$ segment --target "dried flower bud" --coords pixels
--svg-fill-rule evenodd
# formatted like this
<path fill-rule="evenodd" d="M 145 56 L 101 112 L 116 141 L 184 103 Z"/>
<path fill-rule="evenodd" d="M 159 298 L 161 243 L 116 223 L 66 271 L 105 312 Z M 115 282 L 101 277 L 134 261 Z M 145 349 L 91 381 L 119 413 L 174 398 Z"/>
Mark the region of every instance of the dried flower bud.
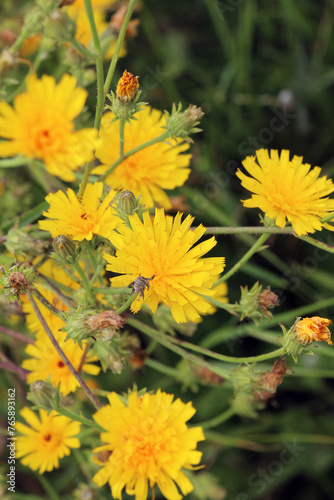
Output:
<path fill-rule="evenodd" d="M 110 22 L 110 26 L 115 32 L 118 35 L 122 26 L 127 9 L 127 5 L 122 5 L 111 18 Z M 128 24 L 126 31 L 126 37 L 134 38 L 137 34 L 137 28 L 140 22 L 138 19 L 134 19 L 136 20 L 131 20 Z"/>
<path fill-rule="evenodd" d="M 282 382 L 285 374 L 287 374 L 290 370 L 290 368 L 286 367 L 286 358 L 282 358 L 276 361 L 275 361 L 270 371 L 263 374 L 258 388 L 253 394 L 255 400 L 259 400 L 266 401 L 274 396 L 277 388 Z"/>
<path fill-rule="evenodd" d="M 20 304 L 20 295 L 25 294 L 30 291 L 34 289 L 33 283 L 36 277 L 36 271 L 33 266 L 28 263 L 20 263 L 13 266 L 9 269 L 5 266 L 4 267 L 5 277 L 1 278 L 0 282 L 3 286 L 1 292 L 6 294 L 8 302 L 16 301 Z"/>
<path fill-rule="evenodd" d="M 270 291 L 270 286 L 262 292 L 262 286 L 257 281 L 249 291 L 247 286 L 241 288 L 241 297 L 239 303 L 241 310 L 241 321 L 245 318 L 251 318 L 257 325 L 264 316 L 272 318 L 272 314 L 268 310 L 268 308 L 273 308 L 279 304 L 277 295 Z"/>
<path fill-rule="evenodd" d="M 135 98 L 139 88 L 138 76 L 135 77 L 134 75 L 130 73 L 125 70 L 123 74 L 118 83 L 116 91 L 116 95 L 119 100 L 123 102 L 132 102 Z"/>
<path fill-rule="evenodd" d="M 138 294 L 140 298 L 144 299 L 144 295 L 145 289 L 149 289 L 150 286 L 149 281 L 153 279 L 154 275 L 153 276 L 149 278 L 145 278 L 140 275 L 132 282 L 128 285 L 133 287 L 133 291 Z"/>
<path fill-rule="evenodd" d="M 17 38 L 17 34 L 13 31 L 11 29 L 5 28 L 0 31 L 0 40 L 3 44 L 7 46 L 11 46 L 16 40 Z"/>
<path fill-rule="evenodd" d="M 104 329 L 111 327 L 116 330 L 118 330 L 124 326 L 125 320 L 120 316 L 111 310 L 107 310 L 100 313 L 89 316 L 85 319 L 85 324 L 90 333 L 97 333 Z"/>

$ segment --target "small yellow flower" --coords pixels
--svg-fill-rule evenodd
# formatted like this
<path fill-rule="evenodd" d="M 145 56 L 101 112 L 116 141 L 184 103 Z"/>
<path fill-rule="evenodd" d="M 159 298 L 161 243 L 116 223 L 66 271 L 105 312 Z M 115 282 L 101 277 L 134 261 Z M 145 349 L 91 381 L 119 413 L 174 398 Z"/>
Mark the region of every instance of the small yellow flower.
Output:
<path fill-rule="evenodd" d="M 86 47 L 90 47 L 94 50 L 92 37 L 90 25 L 86 12 L 84 2 L 83 0 L 76 0 L 73 4 L 64 8 L 65 11 L 68 15 L 76 24 L 76 31 L 75 38 Z M 91 0 L 94 14 L 94 18 L 97 31 L 100 36 L 110 28 L 108 22 L 106 22 L 106 10 L 113 5 L 118 0 Z M 104 56 L 107 59 L 112 57 L 116 42 L 116 35 L 114 40 L 112 40 Z M 126 52 L 124 44 L 123 45 L 120 53 L 120 57 L 126 56 Z M 109 34 L 112 34 L 111 29 Z"/>
<path fill-rule="evenodd" d="M 177 489 L 177 485 L 185 496 L 193 490 L 193 486 L 181 468 L 192 469 L 199 464 L 202 454 L 196 450 L 197 443 L 205 439 L 201 427 L 188 428 L 186 422 L 196 413 L 190 402 L 185 404 L 179 399 L 173 402 L 173 395 L 167 394 L 158 390 L 155 395 L 146 394 L 139 398 L 136 392 L 131 393 L 126 407 L 116 393 L 111 393 L 108 397 L 110 403 L 95 414 L 94 418 L 99 425 L 106 430 L 101 436 L 101 441 L 107 443 L 95 450 L 101 458 L 96 461 L 104 467 L 94 476 L 93 481 L 100 486 L 109 483 L 113 498 L 122 499 L 122 491 L 125 486 L 127 495 L 136 495 L 136 500 L 146 500 L 149 486 L 152 490 L 156 484 L 160 488 L 162 495 L 169 500 L 179 500 L 183 498 Z"/>
<path fill-rule="evenodd" d="M 59 460 L 65 456 L 70 455 L 70 448 L 79 448 L 81 445 L 79 439 L 76 437 L 80 431 L 80 423 L 73 421 L 67 417 L 59 415 L 54 411 L 49 413 L 44 410 L 39 410 L 39 418 L 29 408 L 25 407 L 19 412 L 29 425 L 22 424 L 21 422 L 16 421 L 16 430 L 23 435 L 17 437 L 16 446 L 16 458 L 21 458 L 22 464 L 29 467 L 40 474 L 59 467 Z"/>
<path fill-rule="evenodd" d="M 130 73 L 125 70 L 122 76 L 118 82 L 116 93 L 117 97 L 122 101 L 127 102 L 132 102 L 135 97 L 137 93 L 139 86 L 138 77 Z"/>
<path fill-rule="evenodd" d="M 112 189 L 101 204 L 101 199 L 103 191 L 103 183 L 97 183 L 93 184 L 88 184 L 81 200 L 79 200 L 73 190 L 67 189 L 67 195 L 61 191 L 47 196 L 46 200 L 50 205 L 49 209 L 42 214 L 49 219 L 47 220 L 39 221 L 39 228 L 50 232 L 53 238 L 60 235 L 67 236 L 77 241 L 87 240 L 91 240 L 94 234 L 108 238 L 119 223 L 121 222 L 114 213 L 110 205 L 116 194 Z"/>
<path fill-rule="evenodd" d="M 110 279 L 112 287 L 121 287 L 128 286 L 141 276 L 143 284 L 139 294 L 130 307 L 133 312 L 138 312 L 144 302 L 155 312 L 159 303 L 164 303 L 168 305 L 175 320 L 179 323 L 190 321 L 196 321 L 204 314 L 209 314 L 212 310 L 211 304 L 201 295 L 214 296 L 220 292 L 220 288 L 211 288 L 225 267 L 225 258 L 201 258 L 217 244 L 214 237 L 193 246 L 205 234 L 205 228 L 201 225 L 193 230 L 189 230 L 194 219 L 190 215 L 181 223 L 182 214 L 178 213 L 175 217 L 166 216 L 163 209 L 156 209 L 154 221 L 152 221 L 148 212 L 143 213 L 143 223 L 136 214 L 129 216 L 132 229 L 128 227 L 122 227 L 119 234 L 114 233 L 110 240 L 117 250 L 116 256 L 104 255 L 109 264 L 106 268 L 121 275 Z"/>
<path fill-rule="evenodd" d="M 297 341 L 304 345 L 308 345 L 314 342 L 326 341 L 329 345 L 333 345 L 331 338 L 331 333 L 328 327 L 331 323 L 331 320 L 315 316 L 311 318 L 304 318 L 296 323 L 294 327 L 294 334 Z"/>
<path fill-rule="evenodd" d="M 84 165 L 86 161 L 94 159 L 93 152 L 98 142 L 97 132 L 93 127 L 74 131 L 74 118 L 78 116 L 83 108 L 87 95 L 87 91 L 76 86 L 76 79 L 68 74 L 64 75 L 58 85 L 52 76 L 45 75 L 39 80 L 36 75 L 32 74 L 27 77 L 27 90 L 15 98 L 13 108 L 6 102 L 0 102 L 0 136 L 7 140 L 0 142 L 0 156 L 7 157 L 19 154 L 32 158 L 39 159 L 43 161 L 47 170 L 52 174 L 70 182 L 75 180 L 74 171 Z"/>
<path fill-rule="evenodd" d="M 164 190 L 171 190 L 178 186 L 182 186 L 188 178 L 190 171 L 189 166 L 191 155 L 183 153 L 189 149 L 189 144 L 178 139 L 177 141 L 160 142 L 146 148 L 125 159 L 106 177 L 106 182 L 115 189 L 127 189 L 134 193 L 135 197 L 142 195 L 141 201 L 147 208 L 154 207 L 155 202 L 165 208 L 171 208 L 171 203 Z M 124 153 L 160 135 L 165 131 L 166 120 L 160 111 L 147 107 L 135 114 L 135 120 L 125 124 L 124 139 Z M 94 169 L 94 174 L 104 174 L 109 167 L 118 159 L 119 149 L 119 122 L 110 123 L 114 117 L 113 112 L 107 112 L 102 119 L 101 142 L 95 154 L 103 164 Z"/>
<path fill-rule="evenodd" d="M 327 197 L 334 191 L 334 183 L 325 176 L 319 177 L 321 170 L 318 166 L 311 169 L 310 165 L 302 163 L 303 158 L 295 156 L 289 161 L 289 151 L 283 149 L 280 157 L 277 150 L 271 150 L 270 157 L 267 150 L 261 149 L 256 152 L 258 164 L 255 157 L 249 156 L 242 163 L 251 177 L 247 176 L 238 169 L 237 175 L 241 180 L 243 187 L 254 193 L 250 199 L 242 201 L 245 207 L 254 208 L 258 207 L 264 212 L 266 216 L 275 221 L 276 226 L 284 228 L 288 219 L 297 235 L 301 235 L 314 232 L 324 227 L 333 230 L 333 226 L 320 222 L 324 217 L 334 210 L 334 200 Z"/>
<path fill-rule="evenodd" d="M 29 344 L 26 348 L 26 352 L 31 358 L 24 360 L 21 366 L 30 372 L 27 378 L 29 384 L 39 380 L 45 381 L 51 376 L 51 384 L 55 387 L 59 387 L 60 392 L 65 396 L 70 393 L 75 391 L 79 386 L 78 382 L 64 363 L 49 339 L 46 334 L 39 333 L 34 344 Z M 68 339 L 65 343 L 66 332 L 52 332 L 63 352 L 76 370 L 81 369 L 82 372 L 92 375 L 98 375 L 100 368 L 92 363 L 99 358 L 90 354 L 85 354 L 85 350 L 80 348 L 72 339 Z M 86 345 L 86 341 L 82 341 L 83 347 Z M 85 356 L 85 360 L 82 365 L 82 357 Z"/>

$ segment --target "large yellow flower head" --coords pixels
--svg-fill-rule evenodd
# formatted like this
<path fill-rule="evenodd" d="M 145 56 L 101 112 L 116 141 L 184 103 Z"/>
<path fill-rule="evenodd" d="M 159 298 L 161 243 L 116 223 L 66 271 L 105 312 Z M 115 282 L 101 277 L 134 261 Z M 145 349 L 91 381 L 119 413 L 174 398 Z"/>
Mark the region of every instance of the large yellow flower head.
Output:
<path fill-rule="evenodd" d="M 148 208 L 153 207 L 156 203 L 165 208 L 171 208 L 171 203 L 164 190 L 171 190 L 178 186 L 182 186 L 188 178 L 190 172 L 189 165 L 191 154 L 181 154 L 189 148 L 189 144 L 178 139 L 177 141 L 160 142 L 150 146 L 124 159 L 122 163 L 115 168 L 107 177 L 105 181 L 115 189 L 127 189 L 133 192 L 136 197 L 142 195 L 142 203 Z M 164 127 L 166 123 L 165 117 L 158 110 L 147 107 L 135 114 L 135 120 L 125 124 L 124 139 L 124 153 L 160 135 L 165 131 Z M 105 114 L 102 120 L 101 142 L 95 154 L 103 164 L 94 169 L 95 174 L 104 174 L 109 167 L 118 159 L 119 151 L 119 122 L 110 123 L 115 115 L 110 112 Z"/>
<path fill-rule="evenodd" d="M 181 468 L 194 469 L 193 465 L 198 465 L 202 455 L 196 448 L 198 442 L 205 439 L 201 427 L 188 428 L 186 422 L 194 415 L 195 411 L 191 403 L 185 404 L 179 399 L 173 402 L 173 395 L 167 394 L 158 390 L 155 395 L 146 394 L 140 398 L 135 391 L 129 397 L 128 406 L 125 406 L 116 393 L 111 393 L 108 397 L 110 404 L 104 407 L 93 416 L 96 422 L 107 431 L 101 434 L 101 441 L 108 443 L 93 451 L 109 454 L 108 460 L 104 462 L 98 461 L 104 467 L 94 476 L 93 481 L 100 486 L 109 483 L 113 498 L 122 499 L 122 491 L 124 487 L 128 495 L 136 495 L 136 500 L 146 500 L 148 492 L 148 487 L 158 486 L 163 496 L 169 500 L 183 499 L 176 486 L 177 485 L 185 496 L 193 490 L 193 486 Z"/>
<path fill-rule="evenodd" d="M 159 303 L 164 303 L 168 305 L 175 320 L 179 323 L 190 321 L 197 321 L 201 315 L 211 313 L 212 305 L 201 295 L 214 296 L 220 291 L 212 287 L 219 275 L 224 270 L 225 258 L 201 258 L 217 244 L 214 237 L 193 246 L 205 234 L 205 228 L 201 225 L 194 229 L 189 230 L 194 218 L 189 216 L 181 223 L 182 214 L 178 213 L 175 217 L 166 216 L 163 209 L 156 209 L 153 222 L 148 212 L 143 213 L 143 223 L 136 214 L 129 217 L 132 228 L 122 226 L 120 234 L 113 233 L 110 240 L 117 250 L 116 256 L 104 255 L 109 264 L 107 269 L 122 275 L 110 279 L 112 286 L 117 287 L 128 286 L 140 276 L 139 281 L 147 281 L 130 307 L 133 312 L 138 312 L 144 302 L 155 312 Z"/>
<path fill-rule="evenodd" d="M 60 392 L 65 396 L 70 393 L 75 391 L 79 386 L 78 382 L 64 363 L 45 333 L 43 334 L 39 333 L 34 344 L 29 344 L 26 348 L 26 353 L 32 357 L 22 362 L 22 367 L 30 371 L 26 380 L 30 384 L 38 380 L 46 381 L 50 376 L 52 385 L 59 388 Z M 90 354 L 85 354 L 85 350 L 80 348 L 81 347 L 70 338 L 65 343 L 66 332 L 52 332 L 62 350 L 75 369 L 95 376 L 100 372 L 100 368 L 92 363 L 99 358 Z M 84 348 L 86 344 L 84 340 L 83 344 Z M 82 363 L 83 355 L 85 357 Z"/>
<path fill-rule="evenodd" d="M 78 116 L 83 108 L 87 95 L 87 91 L 76 86 L 77 80 L 68 74 L 64 75 L 57 85 L 53 76 L 43 75 L 40 80 L 34 74 L 27 76 L 27 90 L 15 98 L 13 108 L 7 102 L 0 102 L 0 134 L 6 141 L 0 142 L 0 156 L 7 157 L 18 154 L 42 160 L 50 173 L 72 183 L 75 179 L 74 171 L 94 157 L 93 152 L 98 142 L 97 131 L 91 128 L 74 131 L 74 118 Z"/>
<path fill-rule="evenodd" d="M 270 157 L 267 150 L 261 149 L 256 152 L 258 165 L 255 157 L 249 156 L 243 162 L 244 167 L 252 177 L 247 176 L 238 169 L 237 175 L 241 180 L 243 187 L 254 193 L 250 199 L 242 201 L 245 207 L 260 208 L 271 219 L 275 220 L 275 224 L 281 228 L 285 227 L 287 220 L 291 223 L 294 230 L 298 235 L 312 233 L 325 227 L 329 229 L 334 229 L 330 225 L 321 223 L 321 219 L 334 210 L 334 200 L 327 198 L 334 190 L 334 183 L 325 176 L 319 177 L 321 170 L 318 166 L 311 170 L 310 164 L 302 164 L 303 157 L 295 156 L 289 161 L 289 151 L 283 149 L 280 157 L 277 150 L 271 150 Z"/>
<path fill-rule="evenodd" d="M 80 423 L 73 421 L 67 417 L 58 415 L 55 411 L 49 413 L 44 410 L 39 410 L 39 417 L 32 411 L 25 406 L 20 413 L 29 426 L 17 421 L 15 425 L 16 430 L 23 435 L 17 437 L 16 446 L 16 458 L 21 458 L 22 464 L 42 474 L 46 471 L 50 471 L 55 468 L 59 468 L 59 460 L 65 456 L 70 455 L 70 448 L 79 448 L 81 445 L 79 439 L 76 437 L 80 431 Z"/>
<path fill-rule="evenodd" d="M 77 241 L 87 240 L 91 240 L 94 234 L 108 238 L 117 225 L 121 222 L 119 218 L 114 213 L 110 205 L 116 194 L 112 189 L 101 203 L 101 199 L 103 191 L 103 183 L 97 183 L 93 184 L 88 184 L 83 196 L 80 201 L 72 189 L 67 189 L 67 195 L 61 191 L 47 196 L 46 200 L 50 205 L 49 209 L 42 213 L 48 220 L 39 221 L 39 228 L 50 232 L 53 238 L 62 235 L 67 236 Z"/>

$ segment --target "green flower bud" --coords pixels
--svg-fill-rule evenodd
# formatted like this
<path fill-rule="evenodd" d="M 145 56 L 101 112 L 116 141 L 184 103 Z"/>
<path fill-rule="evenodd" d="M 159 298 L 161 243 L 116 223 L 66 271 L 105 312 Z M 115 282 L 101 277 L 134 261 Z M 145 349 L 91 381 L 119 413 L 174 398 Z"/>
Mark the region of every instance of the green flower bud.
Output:
<path fill-rule="evenodd" d="M 199 123 L 204 114 L 201 109 L 194 105 L 190 105 L 185 111 L 182 111 L 182 106 L 181 102 L 177 107 L 174 102 L 171 113 L 165 112 L 166 116 L 166 129 L 168 130 L 170 137 L 175 138 L 180 138 L 184 139 L 188 142 L 193 142 L 189 137 L 190 134 L 197 133 L 202 130 L 196 127 Z"/>
<path fill-rule="evenodd" d="M 59 263 L 66 265 L 67 264 L 71 264 L 76 263 L 79 257 L 80 250 L 77 244 L 72 240 L 66 236 L 60 235 L 53 239 L 52 243 L 55 253 L 54 255 Z"/>
<path fill-rule="evenodd" d="M 266 316 L 272 319 L 272 314 L 267 309 L 279 305 L 278 298 L 274 293 L 270 291 L 270 286 L 262 292 L 262 286 L 257 281 L 249 291 L 247 286 L 241 288 L 241 298 L 239 304 L 241 308 L 241 321 L 245 318 L 251 318 L 255 324 L 259 324 L 260 320 Z"/>
<path fill-rule="evenodd" d="M 28 394 L 28 399 L 36 405 L 40 409 L 50 410 L 59 408 L 60 399 L 60 395 L 58 390 L 49 383 L 41 380 L 37 380 L 30 385 L 30 391 Z"/>

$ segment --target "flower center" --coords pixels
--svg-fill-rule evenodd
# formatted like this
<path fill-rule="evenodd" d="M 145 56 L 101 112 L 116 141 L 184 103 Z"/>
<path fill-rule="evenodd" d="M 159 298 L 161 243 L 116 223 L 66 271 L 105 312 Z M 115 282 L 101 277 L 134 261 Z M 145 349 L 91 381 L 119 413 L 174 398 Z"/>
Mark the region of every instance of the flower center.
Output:
<path fill-rule="evenodd" d="M 64 362 L 60 360 L 57 364 L 59 368 L 64 368 L 65 366 Z"/>

